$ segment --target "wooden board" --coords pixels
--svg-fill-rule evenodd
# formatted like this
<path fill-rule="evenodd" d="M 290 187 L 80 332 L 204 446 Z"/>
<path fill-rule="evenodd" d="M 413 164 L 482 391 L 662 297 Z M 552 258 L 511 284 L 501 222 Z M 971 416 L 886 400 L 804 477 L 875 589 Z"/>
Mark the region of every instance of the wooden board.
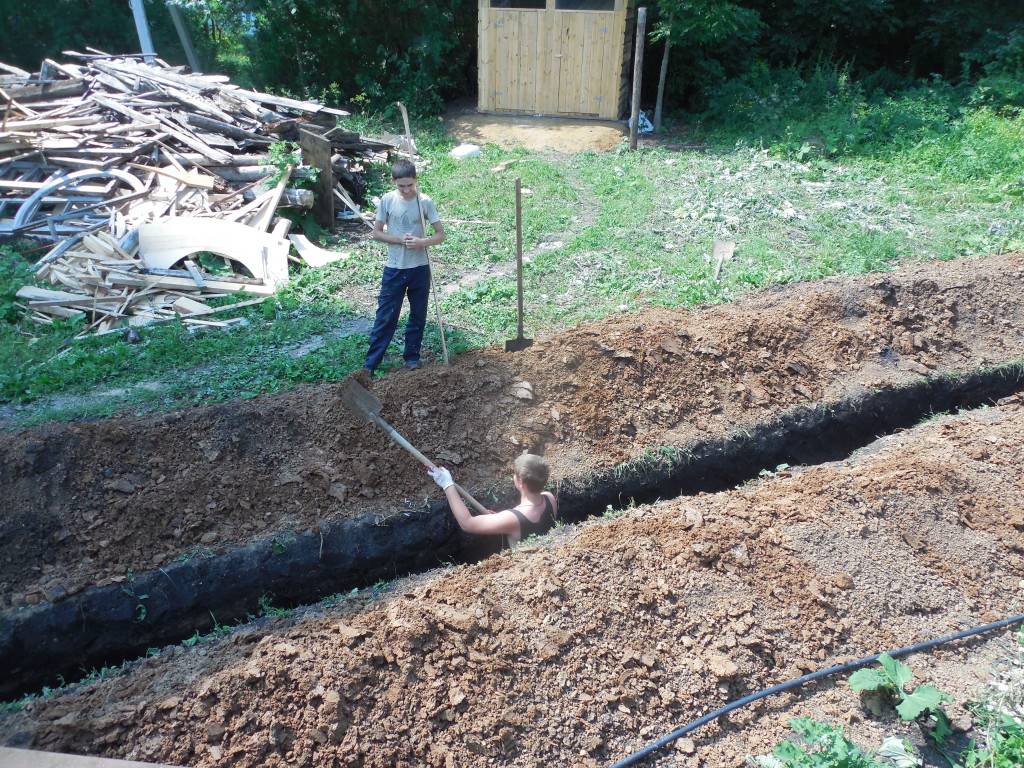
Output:
<path fill-rule="evenodd" d="M 162 766 L 157 764 L 125 761 L 106 758 L 75 755 L 0 747 L 0 764 L 6 768 L 171 768 L 167 766 Z"/>
<path fill-rule="evenodd" d="M 331 251 L 319 248 L 302 235 L 290 235 L 289 239 L 302 259 L 311 267 L 318 267 L 338 261 L 348 259 L 350 254 L 346 252 Z"/>
<path fill-rule="evenodd" d="M 214 253 L 241 263 L 256 277 L 262 279 L 273 288 L 288 281 L 287 258 L 289 245 L 286 240 L 245 225 L 217 219 L 186 217 L 181 217 L 139 226 L 139 255 L 146 268 L 167 269 L 195 253 L 204 251 Z M 195 284 L 190 278 L 183 282 L 193 288 Z M 207 287 L 211 287 L 216 283 L 206 280 Z"/>
<path fill-rule="evenodd" d="M 314 188 L 317 197 L 313 207 L 314 219 L 321 226 L 333 231 L 335 221 L 334 194 L 333 196 L 334 181 L 331 157 L 332 153 L 331 141 L 309 131 L 300 129 L 298 142 L 303 152 L 303 159 L 306 164 L 320 170 Z"/>

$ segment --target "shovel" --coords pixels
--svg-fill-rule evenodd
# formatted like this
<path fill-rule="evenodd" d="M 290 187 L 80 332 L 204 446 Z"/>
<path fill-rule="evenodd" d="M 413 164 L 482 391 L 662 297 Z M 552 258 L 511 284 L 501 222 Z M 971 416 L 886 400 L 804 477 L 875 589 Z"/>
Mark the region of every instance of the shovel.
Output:
<path fill-rule="evenodd" d="M 524 313 L 523 288 L 522 224 L 521 193 L 521 179 L 517 177 L 515 182 L 516 246 L 517 274 L 517 324 L 518 334 L 516 338 L 505 341 L 505 352 L 512 352 L 520 351 L 529 347 L 534 343 L 534 339 L 523 337 L 523 317 Z"/>
<path fill-rule="evenodd" d="M 351 411 L 367 423 L 375 424 L 386 432 L 391 440 L 408 452 L 428 469 L 433 469 L 437 466 L 427 458 L 380 416 L 382 404 L 378 398 L 350 377 L 341 396 L 343 404 Z M 455 487 L 465 501 L 481 514 L 489 514 L 489 510 L 472 497 L 462 486 L 456 483 Z"/>

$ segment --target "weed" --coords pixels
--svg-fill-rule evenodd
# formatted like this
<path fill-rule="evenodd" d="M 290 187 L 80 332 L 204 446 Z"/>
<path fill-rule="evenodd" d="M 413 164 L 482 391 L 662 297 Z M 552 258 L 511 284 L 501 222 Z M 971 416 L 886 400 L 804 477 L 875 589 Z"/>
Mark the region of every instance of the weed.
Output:
<path fill-rule="evenodd" d="M 263 593 L 258 600 L 259 609 L 258 616 L 263 617 L 282 617 L 291 615 L 293 611 L 285 608 L 275 607 L 272 603 L 272 596 Z"/>
<path fill-rule="evenodd" d="M 136 591 L 135 586 L 135 575 L 133 569 L 128 568 L 126 576 L 127 583 L 122 585 L 121 591 L 135 601 L 134 613 L 135 615 L 135 621 L 140 623 L 145 621 L 148 611 L 146 606 L 143 601 L 149 597 L 148 593 L 141 594 Z"/>
<path fill-rule="evenodd" d="M 863 752 L 845 736 L 842 728 L 822 723 L 806 717 L 791 720 L 790 725 L 798 740 L 786 740 L 777 745 L 771 755 L 758 756 L 750 759 L 750 764 L 762 768 L 886 768 L 890 764 L 882 762 L 872 755 Z M 912 754 L 910 746 L 898 740 L 886 740 L 881 751 L 889 756 L 898 750 L 907 755 Z"/>

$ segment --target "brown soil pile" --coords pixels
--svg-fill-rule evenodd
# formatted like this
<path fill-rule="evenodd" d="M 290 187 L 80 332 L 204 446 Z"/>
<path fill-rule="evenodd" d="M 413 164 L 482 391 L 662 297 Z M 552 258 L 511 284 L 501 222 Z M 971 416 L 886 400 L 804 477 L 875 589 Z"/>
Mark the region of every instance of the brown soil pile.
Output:
<path fill-rule="evenodd" d="M 612 318 L 544 339 L 527 351 L 510 356 L 494 348 L 462 356 L 452 366 L 397 373 L 375 384 L 387 420 L 431 458 L 452 468 L 459 481 L 476 491 L 506 484 L 510 460 L 525 448 L 549 456 L 557 479 L 573 479 L 640 455 L 647 448 L 724 435 L 798 405 L 834 400 L 871 388 L 898 385 L 923 375 L 971 369 L 1024 356 L 1024 302 L 1018 285 L 1024 277 L 1024 257 L 1017 255 L 919 265 L 893 273 L 776 288 L 731 304 L 690 312 L 664 310 Z M 283 529 L 308 530 L 329 517 L 392 512 L 439 496 L 421 468 L 379 431 L 358 423 L 339 403 L 337 385 L 321 385 L 249 401 L 153 416 L 51 425 L 11 435 L 0 448 L 0 490 L 11 512 L 0 519 L 0 537 L 9 545 L 0 560 L 0 603 L 4 606 L 58 599 L 90 585 L 123 580 L 129 570 L 147 571 L 182 555 L 224 546 Z"/>
<path fill-rule="evenodd" d="M 1021 610 L 1023 570 L 1024 404 L 1015 397 L 994 408 L 937 420 L 874 444 L 845 462 L 789 472 L 730 492 L 688 498 L 629 511 L 617 520 L 592 522 L 479 563 L 398 582 L 390 595 L 359 605 L 359 600 L 259 629 L 253 628 L 206 647 L 174 648 L 143 662 L 130 674 L 31 705 L 26 712 L 0 719 L 7 743 L 189 765 L 442 766 L 603 765 L 730 699 L 834 662 L 940 635 Z M 754 721 L 777 701 L 736 714 L 729 729 L 750 724 L 737 738 L 715 740 L 719 725 L 699 734 L 700 758 L 708 766 L 738 765 L 744 751 L 765 751 L 782 732 L 782 717 Z M 818 716 L 836 714 L 862 718 L 842 684 L 833 684 Z M 697 765 L 696 760 L 677 753 L 678 764 Z"/>

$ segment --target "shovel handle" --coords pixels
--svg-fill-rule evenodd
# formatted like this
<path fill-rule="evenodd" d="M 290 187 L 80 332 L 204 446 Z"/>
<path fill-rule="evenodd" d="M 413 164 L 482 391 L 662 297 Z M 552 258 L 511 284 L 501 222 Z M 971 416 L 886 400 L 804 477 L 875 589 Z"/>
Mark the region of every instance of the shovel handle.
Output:
<path fill-rule="evenodd" d="M 378 426 L 382 428 L 396 444 L 403 448 L 430 470 L 437 466 L 410 443 L 392 426 L 377 414 L 371 413 L 370 415 Z M 490 511 L 481 504 L 464 488 L 456 482 L 455 487 L 465 501 L 481 514 L 489 514 Z"/>

